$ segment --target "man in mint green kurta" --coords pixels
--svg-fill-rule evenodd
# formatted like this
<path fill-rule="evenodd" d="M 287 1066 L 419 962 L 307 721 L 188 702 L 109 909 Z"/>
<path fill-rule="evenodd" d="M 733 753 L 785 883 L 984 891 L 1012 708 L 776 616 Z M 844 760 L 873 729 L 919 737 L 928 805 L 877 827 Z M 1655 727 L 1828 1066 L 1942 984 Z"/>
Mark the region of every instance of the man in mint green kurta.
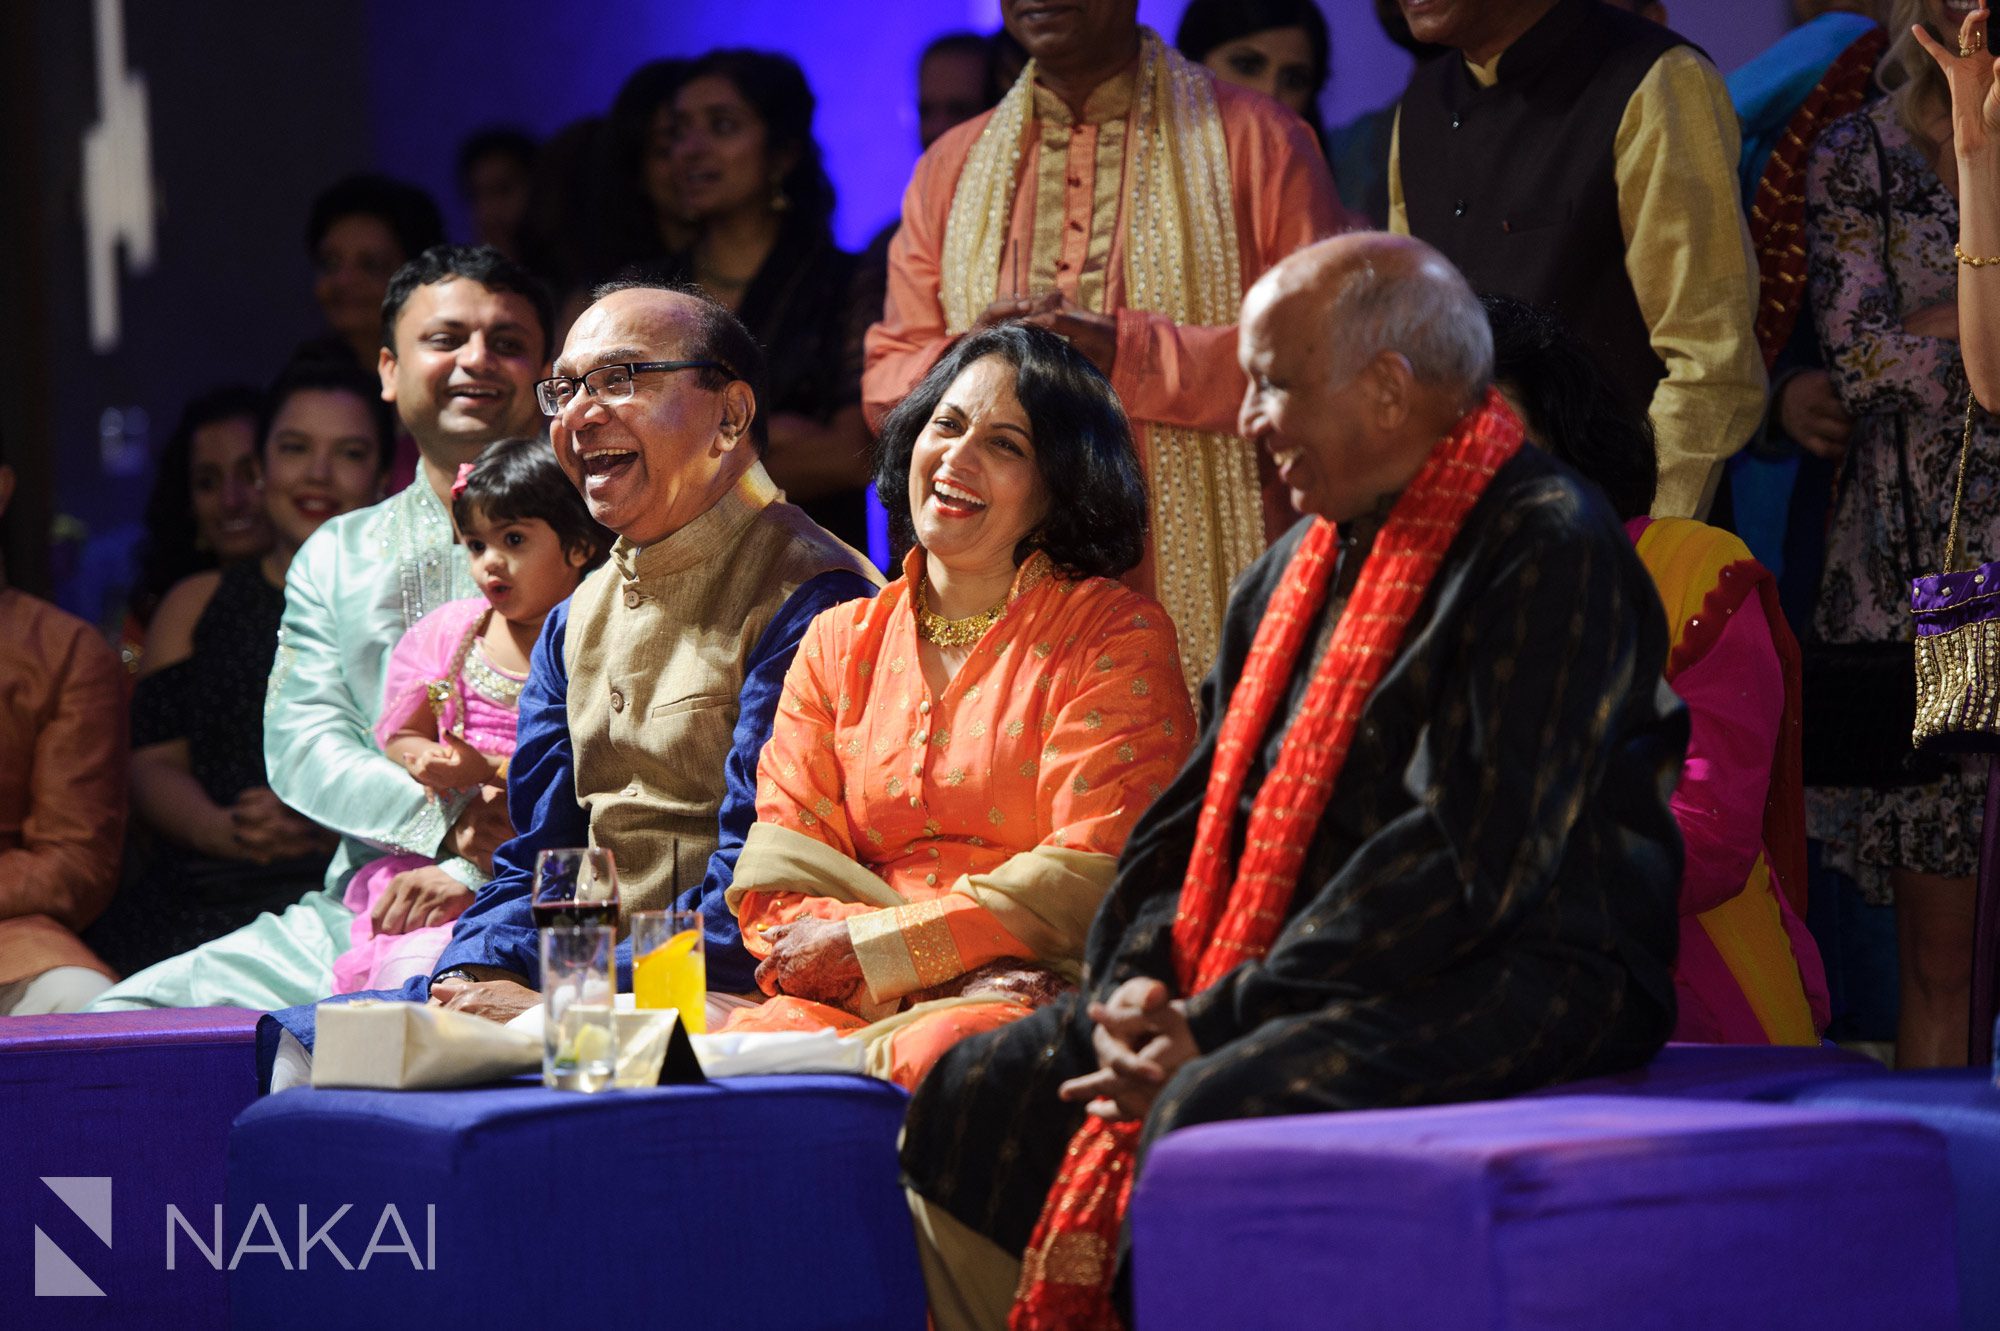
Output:
<path fill-rule="evenodd" d="M 385 310 L 382 390 L 417 443 L 423 462 L 412 485 L 384 502 L 327 522 L 300 549 L 287 574 L 286 605 L 266 700 L 265 753 L 271 787 L 286 804 L 342 836 L 324 885 L 288 908 L 136 974 L 106 992 L 88 1010 L 213 1005 L 280 1009 L 329 992 L 333 960 L 348 947 L 353 915 L 340 900 L 347 881 L 358 868 L 386 853 L 413 852 L 435 857 L 441 870 L 474 889 L 486 876 L 460 849 L 484 859 L 506 834 L 503 804 L 432 800 L 373 740 L 387 658 L 406 628 L 446 601 L 478 595 L 466 556 L 457 548 L 445 500 L 458 468 L 497 439 L 535 434 L 542 427 L 532 383 L 546 371 L 551 319 L 548 297 L 533 277 L 489 249 L 440 246 L 405 266 L 392 280 Z"/>

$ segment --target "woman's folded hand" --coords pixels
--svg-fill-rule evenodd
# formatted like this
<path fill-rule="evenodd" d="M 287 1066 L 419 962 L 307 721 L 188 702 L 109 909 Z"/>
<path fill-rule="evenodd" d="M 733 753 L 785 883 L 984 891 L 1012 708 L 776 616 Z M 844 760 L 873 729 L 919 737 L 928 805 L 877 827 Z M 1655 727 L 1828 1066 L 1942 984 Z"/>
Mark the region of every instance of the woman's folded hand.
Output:
<path fill-rule="evenodd" d="M 762 991 L 773 996 L 784 994 L 844 1008 L 864 991 L 863 975 L 846 922 L 804 918 L 772 928 L 762 936 L 771 945 L 771 952 L 757 968 L 755 979 Z"/>

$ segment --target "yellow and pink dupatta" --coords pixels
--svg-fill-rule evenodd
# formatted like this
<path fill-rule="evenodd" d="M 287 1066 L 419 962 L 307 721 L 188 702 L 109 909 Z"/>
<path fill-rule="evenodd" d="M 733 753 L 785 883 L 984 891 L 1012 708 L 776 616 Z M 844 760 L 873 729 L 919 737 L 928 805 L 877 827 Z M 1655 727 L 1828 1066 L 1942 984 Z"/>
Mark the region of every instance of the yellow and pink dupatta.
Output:
<path fill-rule="evenodd" d="M 1665 676 L 1670 686 L 1686 671 L 1699 670 L 1735 612 L 1754 595 L 1760 600 L 1785 681 L 1784 707 L 1765 806 L 1763 852 L 1755 861 L 1741 893 L 1694 917 L 1700 930 L 1683 929 L 1677 976 L 1704 997 L 1731 1042 L 1815 1045 L 1827 1019 L 1824 979 L 1817 952 L 1802 926 L 1806 900 L 1799 649 L 1779 606 L 1775 579 L 1734 535 L 1700 522 L 1670 519 L 1635 522 L 1637 552 L 1655 581 L 1667 613 L 1672 643 Z"/>

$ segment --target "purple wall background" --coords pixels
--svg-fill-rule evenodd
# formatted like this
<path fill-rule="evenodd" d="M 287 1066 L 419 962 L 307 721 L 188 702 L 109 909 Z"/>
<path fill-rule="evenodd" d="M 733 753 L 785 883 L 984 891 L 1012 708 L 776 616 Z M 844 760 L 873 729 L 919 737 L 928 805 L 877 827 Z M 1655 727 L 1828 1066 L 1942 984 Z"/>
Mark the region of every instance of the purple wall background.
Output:
<path fill-rule="evenodd" d="M 819 97 L 819 133 L 841 199 L 835 225 L 843 243 L 857 247 L 895 214 L 915 156 L 914 63 L 929 38 L 954 28 L 997 28 L 999 0 L 724 0 L 723 4 L 676 0 L 643 7 L 600 0 L 574 0 L 561 6 L 491 0 L 467 23 L 469 7 L 371 0 L 371 99 L 380 168 L 429 186 L 456 216 L 451 170 L 452 150 L 465 133 L 486 123 L 513 122 L 543 133 L 604 107 L 630 68 L 657 55 L 694 53 L 717 45 L 754 45 L 784 51 L 800 61 Z M 1394 99 L 1407 77 L 1410 61 L 1381 35 L 1369 0 L 1321 0 L 1335 38 L 1333 72 L 1323 105 L 1328 123 L 1338 123 Z M 1726 73 L 1776 39 L 1787 27 L 1787 0 L 1667 0 L 1675 28 L 1705 47 Z M 1140 18 L 1171 37 L 1185 0 L 1140 0 Z M 441 80 L 437 71 L 447 60 L 454 74 Z"/>

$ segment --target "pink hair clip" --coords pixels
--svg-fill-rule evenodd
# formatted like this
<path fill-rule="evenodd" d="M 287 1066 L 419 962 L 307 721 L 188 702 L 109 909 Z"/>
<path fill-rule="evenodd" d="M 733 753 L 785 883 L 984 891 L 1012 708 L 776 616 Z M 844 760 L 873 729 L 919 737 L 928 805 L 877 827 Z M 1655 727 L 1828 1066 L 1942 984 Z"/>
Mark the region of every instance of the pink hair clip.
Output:
<path fill-rule="evenodd" d="M 456 501 L 463 493 L 467 485 L 468 479 L 476 464 L 468 462 L 460 465 L 450 491 L 453 500 Z"/>

